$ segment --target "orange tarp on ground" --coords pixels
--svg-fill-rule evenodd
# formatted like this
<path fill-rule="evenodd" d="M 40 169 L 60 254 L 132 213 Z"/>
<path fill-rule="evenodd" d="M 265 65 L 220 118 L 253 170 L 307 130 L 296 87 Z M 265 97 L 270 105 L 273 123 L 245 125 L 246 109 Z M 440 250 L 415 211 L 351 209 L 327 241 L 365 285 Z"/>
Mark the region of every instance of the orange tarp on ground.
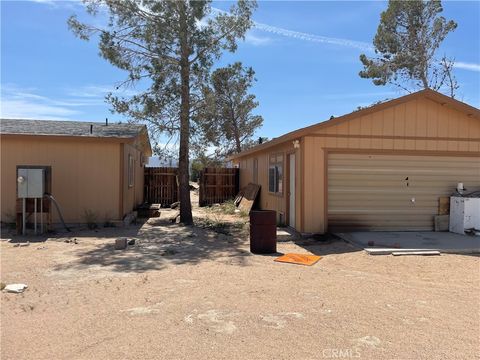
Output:
<path fill-rule="evenodd" d="M 300 254 L 291 253 L 287 253 L 275 259 L 276 260 L 273 261 L 290 263 L 310 266 L 314 264 L 321 259 L 321 256 L 312 255 Z"/>

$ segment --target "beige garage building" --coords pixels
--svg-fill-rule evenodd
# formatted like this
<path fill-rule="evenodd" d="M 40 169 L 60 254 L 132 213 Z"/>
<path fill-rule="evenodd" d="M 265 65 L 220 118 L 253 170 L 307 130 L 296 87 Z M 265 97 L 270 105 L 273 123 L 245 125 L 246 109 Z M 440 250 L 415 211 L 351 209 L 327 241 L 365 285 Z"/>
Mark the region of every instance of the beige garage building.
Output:
<path fill-rule="evenodd" d="M 240 167 L 240 182 L 242 187 L 251 182 L 261 185 L 259 205 L 261 209 L 270 209 L 278 211 L 278 221 L 305 233 L 323 233 L 327 231 L 350 230 L 433 230 L 433 217 L 437 214 L 439 197 L 451 195 L 460 181 L 469 190 L 480 190 L 480 110 L 431 90 L 424 90 L 409 95 L 294 131 L 236 155 L 231 160 Z"/>
<path fill-rule="evenodd" d="M 138 205 L 143 202 L 144 164 L 152 152 L 146 127 L 142 125 L 60 121 L 0 119 L 1 169 L 1 222 L 12 222 L 20 210 L 17 198 L 17 167 L 39 167 L 48 169 L 50 175 L 48 180 L 51 193 L 59 203 L 66 223 L 86 223 L 86 212 L 93 214 L 99 223 L 121 220 Z M 53 209 L 51 222 L 59 223 L 58 214 Z"/>

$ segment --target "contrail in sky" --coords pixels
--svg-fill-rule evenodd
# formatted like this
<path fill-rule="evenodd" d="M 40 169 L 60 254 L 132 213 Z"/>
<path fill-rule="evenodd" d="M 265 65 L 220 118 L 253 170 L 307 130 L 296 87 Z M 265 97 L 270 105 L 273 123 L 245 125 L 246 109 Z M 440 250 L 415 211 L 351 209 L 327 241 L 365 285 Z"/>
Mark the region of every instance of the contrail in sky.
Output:
<path fill-rule="evenodd" d="M 273 26 L 266 24 L 253 21 L 253 25 L 256 29 L 267 32 L 291 38 L 314 42 L 331 44 L 355 48 L 365 51 L 369 51 L 373 52 L 374 48 L 369 43 L 347 39 L 329 37 L 295 31 Z M 213 12 L 224 14 L 229 14 L 225 11 L 217 8 L 212 8 Z"/>
<path fill-rule="evenodd" d="M 274 34 L 296 39 L 313 42 L 337 45 L 353 48 L 372 53 L 374 52 L 374 48 L 370 43 L 347 39 L 330 37 L 295 31 L 253 21 L 253 25 L 256 29 Z M 454 63 L 454 67 L 460 69 L 471 71 L 480 72 L 480 64 L 470 63 L 458 61 Z M 226 11 L 216 8 L 212 8 L 213 12 L 228 14 Z"/>
<path fill-rule="evenodd" d="M 302 40 L 314 42 L 331 44 L 343 46 L 360 49 L 360 50 L 373 52 L 374 50 L 373 46 L 365 42 L 339 38 L 329 37 L 300 32 L 277 27 L 261 23 L 254 22 L 254 27 L 260 30 L 271 33 L 288 37 Z"/>

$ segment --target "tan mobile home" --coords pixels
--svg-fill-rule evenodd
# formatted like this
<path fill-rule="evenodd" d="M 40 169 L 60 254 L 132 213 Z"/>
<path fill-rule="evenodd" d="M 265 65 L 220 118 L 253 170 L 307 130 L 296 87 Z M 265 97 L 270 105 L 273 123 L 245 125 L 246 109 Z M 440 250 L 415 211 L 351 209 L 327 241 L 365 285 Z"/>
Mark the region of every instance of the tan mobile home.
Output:
<path fill-rule="evenodd" d="M 1 217 L 3 222 L 12 221 L 12 216 L 18 213 L 17 188 L 17 167 L 48 167 L 50 172 L 51 192 L 59 203 L 66 223 L 85 223 L 85 212 L 93 213 L 99 222 L 120 220 L 137 206 L 143 202 L 144 167 L 146 160 L 152 152 L 146 127 L 142 125 L 60 121 L 2 119 L 0 123 L 1 175 Z M 59 223 L 58 213 L 52 210 L 53 223 Z"/>
<path fill-rule="evenodd" d="M 471 106 L 431 90 L 424 90 L 336 118 L 294 131 L 231 157 L 233 161 L 240 169 L 240 183 L 242 187 L 251 182 L 261 185 L 259 204 L 261 208 L 277 210 L 278 220 L 304 233 L 323 233 L 327 231 L 354 230 L 433 230 L 433 217 L 437 214 L 439 197 L 453 194 L 458 183 L 462 182 L 467 189 L 480 190 L 480 110 Z"/>

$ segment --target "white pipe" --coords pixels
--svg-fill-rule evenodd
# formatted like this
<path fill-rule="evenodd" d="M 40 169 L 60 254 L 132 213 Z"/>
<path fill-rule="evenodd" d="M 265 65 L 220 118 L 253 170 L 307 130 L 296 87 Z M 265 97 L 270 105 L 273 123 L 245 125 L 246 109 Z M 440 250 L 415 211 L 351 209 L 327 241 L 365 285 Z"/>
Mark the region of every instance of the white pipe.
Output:
<path fill-rule="evenodd" d="M 25 235 L 26 233 L 26 199 L 24 198 L 22 198 L 22 235 Z"/>
<path fill-rule="evenodd" d="M 40 217 L 41 225 L 41 231 L 42 235 L 44 233 L 43 220 L 43 198 L 41 198 L 40 201 L 41 201 L 40 204 L 40 211 L 41 215 L 40 213 L 41 219 Z"/>
<path fill-rule="evenodd" d="M 34 198 L 34 234 L 37 235 L 37 198 Z"/>

